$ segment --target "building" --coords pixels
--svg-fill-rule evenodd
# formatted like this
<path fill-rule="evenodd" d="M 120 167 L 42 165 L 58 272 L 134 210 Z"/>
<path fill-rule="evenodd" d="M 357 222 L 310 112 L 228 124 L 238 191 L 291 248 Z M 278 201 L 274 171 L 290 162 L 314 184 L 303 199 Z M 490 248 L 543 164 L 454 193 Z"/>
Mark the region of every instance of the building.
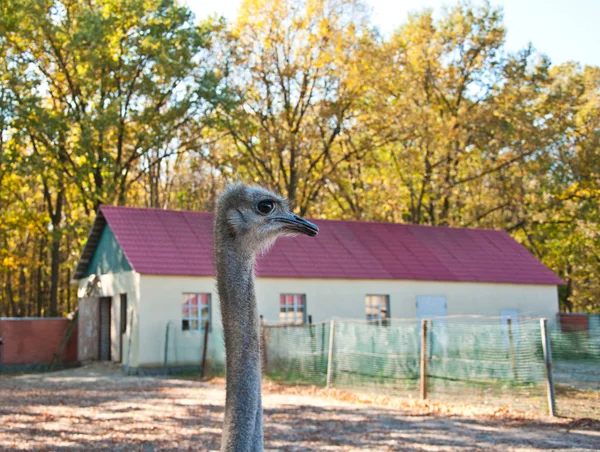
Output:
<path fill-rule="evenodd" d="M 468 314 L 499 316 L 524 315 L 554 317 L 558 311 L 557 285 L 564 283 L 504 231 L 329 220 L 316 220 L 321 232 L 315 239 L 301 236 L 279 240 L 270 252 L 258 260 L 256 289 L 259 311 L 267 322 L 306 323 L 310 315 L 314 323 L 337 317 L 366 318 L 376 321 L 388 317 L 423 317 Z M 79 309 L 79 359 L 108 359 L 122 362 L 133 368 L 163 365 L 170 350 L 174 348 L 178 362 L 198 362 L 197 344 L 202 341 L 204 321 L 210 320 L 209 335 L 220 335 L 220 316 L 214 278 L 212 230 L 214 217 L 211 213 L 101 206 L 75 272 L 78 283 Z M 214 345 L 220 340 L 208 340 Z"/>

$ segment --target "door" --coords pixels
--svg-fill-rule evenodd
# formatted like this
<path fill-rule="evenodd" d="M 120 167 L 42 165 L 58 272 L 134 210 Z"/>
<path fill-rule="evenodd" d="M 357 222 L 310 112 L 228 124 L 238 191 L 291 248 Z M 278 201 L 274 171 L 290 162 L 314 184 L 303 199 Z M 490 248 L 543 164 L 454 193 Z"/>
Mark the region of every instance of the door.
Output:
<path fill-rule="evenodd" d="M 78 303 L 78 361 L 98 360 L 99 355 L 99 298 L 95 297 L 79 298 Z"/>
<path fill-rule="evenodd" d="M 123 354 L 124 338 L 126 334 L 127 326 L 127 294 L 120 294 L 120 322 L 119 339 L 120 337 L 119 344 L 119 361 L 123 363 Z"/>
<path fill-rule="evenodd" d="M 100 297 L 99 316 L 99 360 L 104 361 L 109 361 L 111 358 L 111 342 L 110 338 L 111 314 L 111 297 Z"/>
<path fill-rule="evenodd" d="M 445 296 L 433 296 L 423 295 L 421 296 L 417 296 L 417 317 L 420 319 L 426 319 L 437 317 L 443 317 L 447 316 L 447 304 Z"/>
<path fill-rule="evenodd" d="M 420 320 L 425 319 L 432 319 L 430 322 L 431 327 L 428 333 L 427 341 L 429 345 L 429 353 L 437 355 L 446 356 L 448 348 L 447 317 L 447 302 L 445 296 L 425 295 L 417 296 L 417 316 Z"/>

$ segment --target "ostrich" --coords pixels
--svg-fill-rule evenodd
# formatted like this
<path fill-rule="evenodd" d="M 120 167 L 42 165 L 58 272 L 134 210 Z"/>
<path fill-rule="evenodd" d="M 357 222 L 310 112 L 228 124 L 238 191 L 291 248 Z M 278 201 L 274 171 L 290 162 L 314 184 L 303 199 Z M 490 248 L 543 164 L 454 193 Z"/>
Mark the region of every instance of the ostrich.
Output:
<path fill-rule="evenodd" d="M 263 188 L 237 184 L 228 187 L 218 199 L 215 218 L 215 240 L 217 283 L 223 324 L 226 356 L 226 398 L 224 427 L 222 441 L 222 451 L 263 451 L 263 434 L 261 392 L 260 329 L 254 287 L 254 267 L 257 254 L 265 251 L 279 236 L 301 234 L 317 236 L 318 227 L 291 212 L 286 201 L 281 197 Z"/>

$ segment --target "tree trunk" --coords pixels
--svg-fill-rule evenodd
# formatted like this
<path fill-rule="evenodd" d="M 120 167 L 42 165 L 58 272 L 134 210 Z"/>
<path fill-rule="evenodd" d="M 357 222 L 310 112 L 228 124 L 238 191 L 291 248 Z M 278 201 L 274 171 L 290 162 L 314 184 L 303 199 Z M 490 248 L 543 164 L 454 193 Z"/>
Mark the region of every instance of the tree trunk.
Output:
<path fill-rule="evenodd" d="M 14 317 L 15 315 L 14 297 L 13 297 L 11 273 L 9 269 L 6 274 L 6 284 L 7 306 L 7 312 L 9 317 Z"/>
<path fill-rule="evenodd" d="M 35 306 L 34 302 L 35 300 L 34 296 L 35 280 L 35 276 L 34 265 L 29 265 L 29 277 L 27 299 L 27 317 L 35 317 L 36 315 L 35 310 Z M 33 247 L 32 258 L 32 264 L 35 259 L 35 243 Z"/>
<path fill-rule="evenodd" d="M 51 257 L 51 276 L 50 280 L 51 284 L 50 293 L 50 316 L 54 317 L 58 316 L 58 293 L 60 282 L 60 248 L 62 236 L 61 224 L 62 220 L 62 210 L 64 199 L 64 187 L 62 178 L 59 183 L 59 188 L 57 196 L 55 209 L 51 216 L 52 222 L 52 234 Z"/>
<path fill-rule="evenodd" d="M 71 298 L 71 271 L 70 267 L 67 267 L 67 271 L 66 276 L 67 276 L 66 285 L 66 302 L 67 312 L 71 312 L 72 311 Z"/>
<path fill-rule="evenodd" d="M 39 259 L 37 269 L 36 294 L 37 310 L 37 314 L 40 318 L 42 316 L 43 300 L 43 267 L 45 259 L 44 258 L 44 252 L 47 244 L 46 242 L 46 238 L 43 236 L 40 242 L 39 255 Z"/>
<path fill-rule="evenodd" d="M 55 225 L 53 222 L 52 244 L 51 253 L 51 280 L 50 303 L 50 316 L 55 318 L 58 314 L 58 293 L 60 280 L 59 276 L 60 262 L 60 248 L 62 231 L 60 229 L 60 225 Z"/>
<path fill-rule="evenodd" d="M 27 314 L 26 309 L 26 282 L 25 267 L 22 265 L 20 265 L 19 270 L 19 284 L 18 288 L 19 304 L 19 317 L 26 317 Z"/>
<path fill-rule="evenodd" d="M 563 300 L 563 304 L 565 308 L 566 312 L 571 313 L 569 312 L 573 312 L 573 303 L 571 299 L 572 293 L 572 279 L 569 277 L 567 277 L 566 280 L 567 283 Z"/>

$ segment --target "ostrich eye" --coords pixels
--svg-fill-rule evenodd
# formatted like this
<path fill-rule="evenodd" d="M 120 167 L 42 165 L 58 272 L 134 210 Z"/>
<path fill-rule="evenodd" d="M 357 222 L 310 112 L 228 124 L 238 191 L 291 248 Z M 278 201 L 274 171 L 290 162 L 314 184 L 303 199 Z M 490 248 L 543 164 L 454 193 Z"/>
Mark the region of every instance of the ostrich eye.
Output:
<path fill-rule="evenodd" d="M 257 205 L 257 210 L 262 214 L 267 215 L 272 212 L 274 208 L 274 204 L 273 201 L 267 200 L 261 200 Z"/>

